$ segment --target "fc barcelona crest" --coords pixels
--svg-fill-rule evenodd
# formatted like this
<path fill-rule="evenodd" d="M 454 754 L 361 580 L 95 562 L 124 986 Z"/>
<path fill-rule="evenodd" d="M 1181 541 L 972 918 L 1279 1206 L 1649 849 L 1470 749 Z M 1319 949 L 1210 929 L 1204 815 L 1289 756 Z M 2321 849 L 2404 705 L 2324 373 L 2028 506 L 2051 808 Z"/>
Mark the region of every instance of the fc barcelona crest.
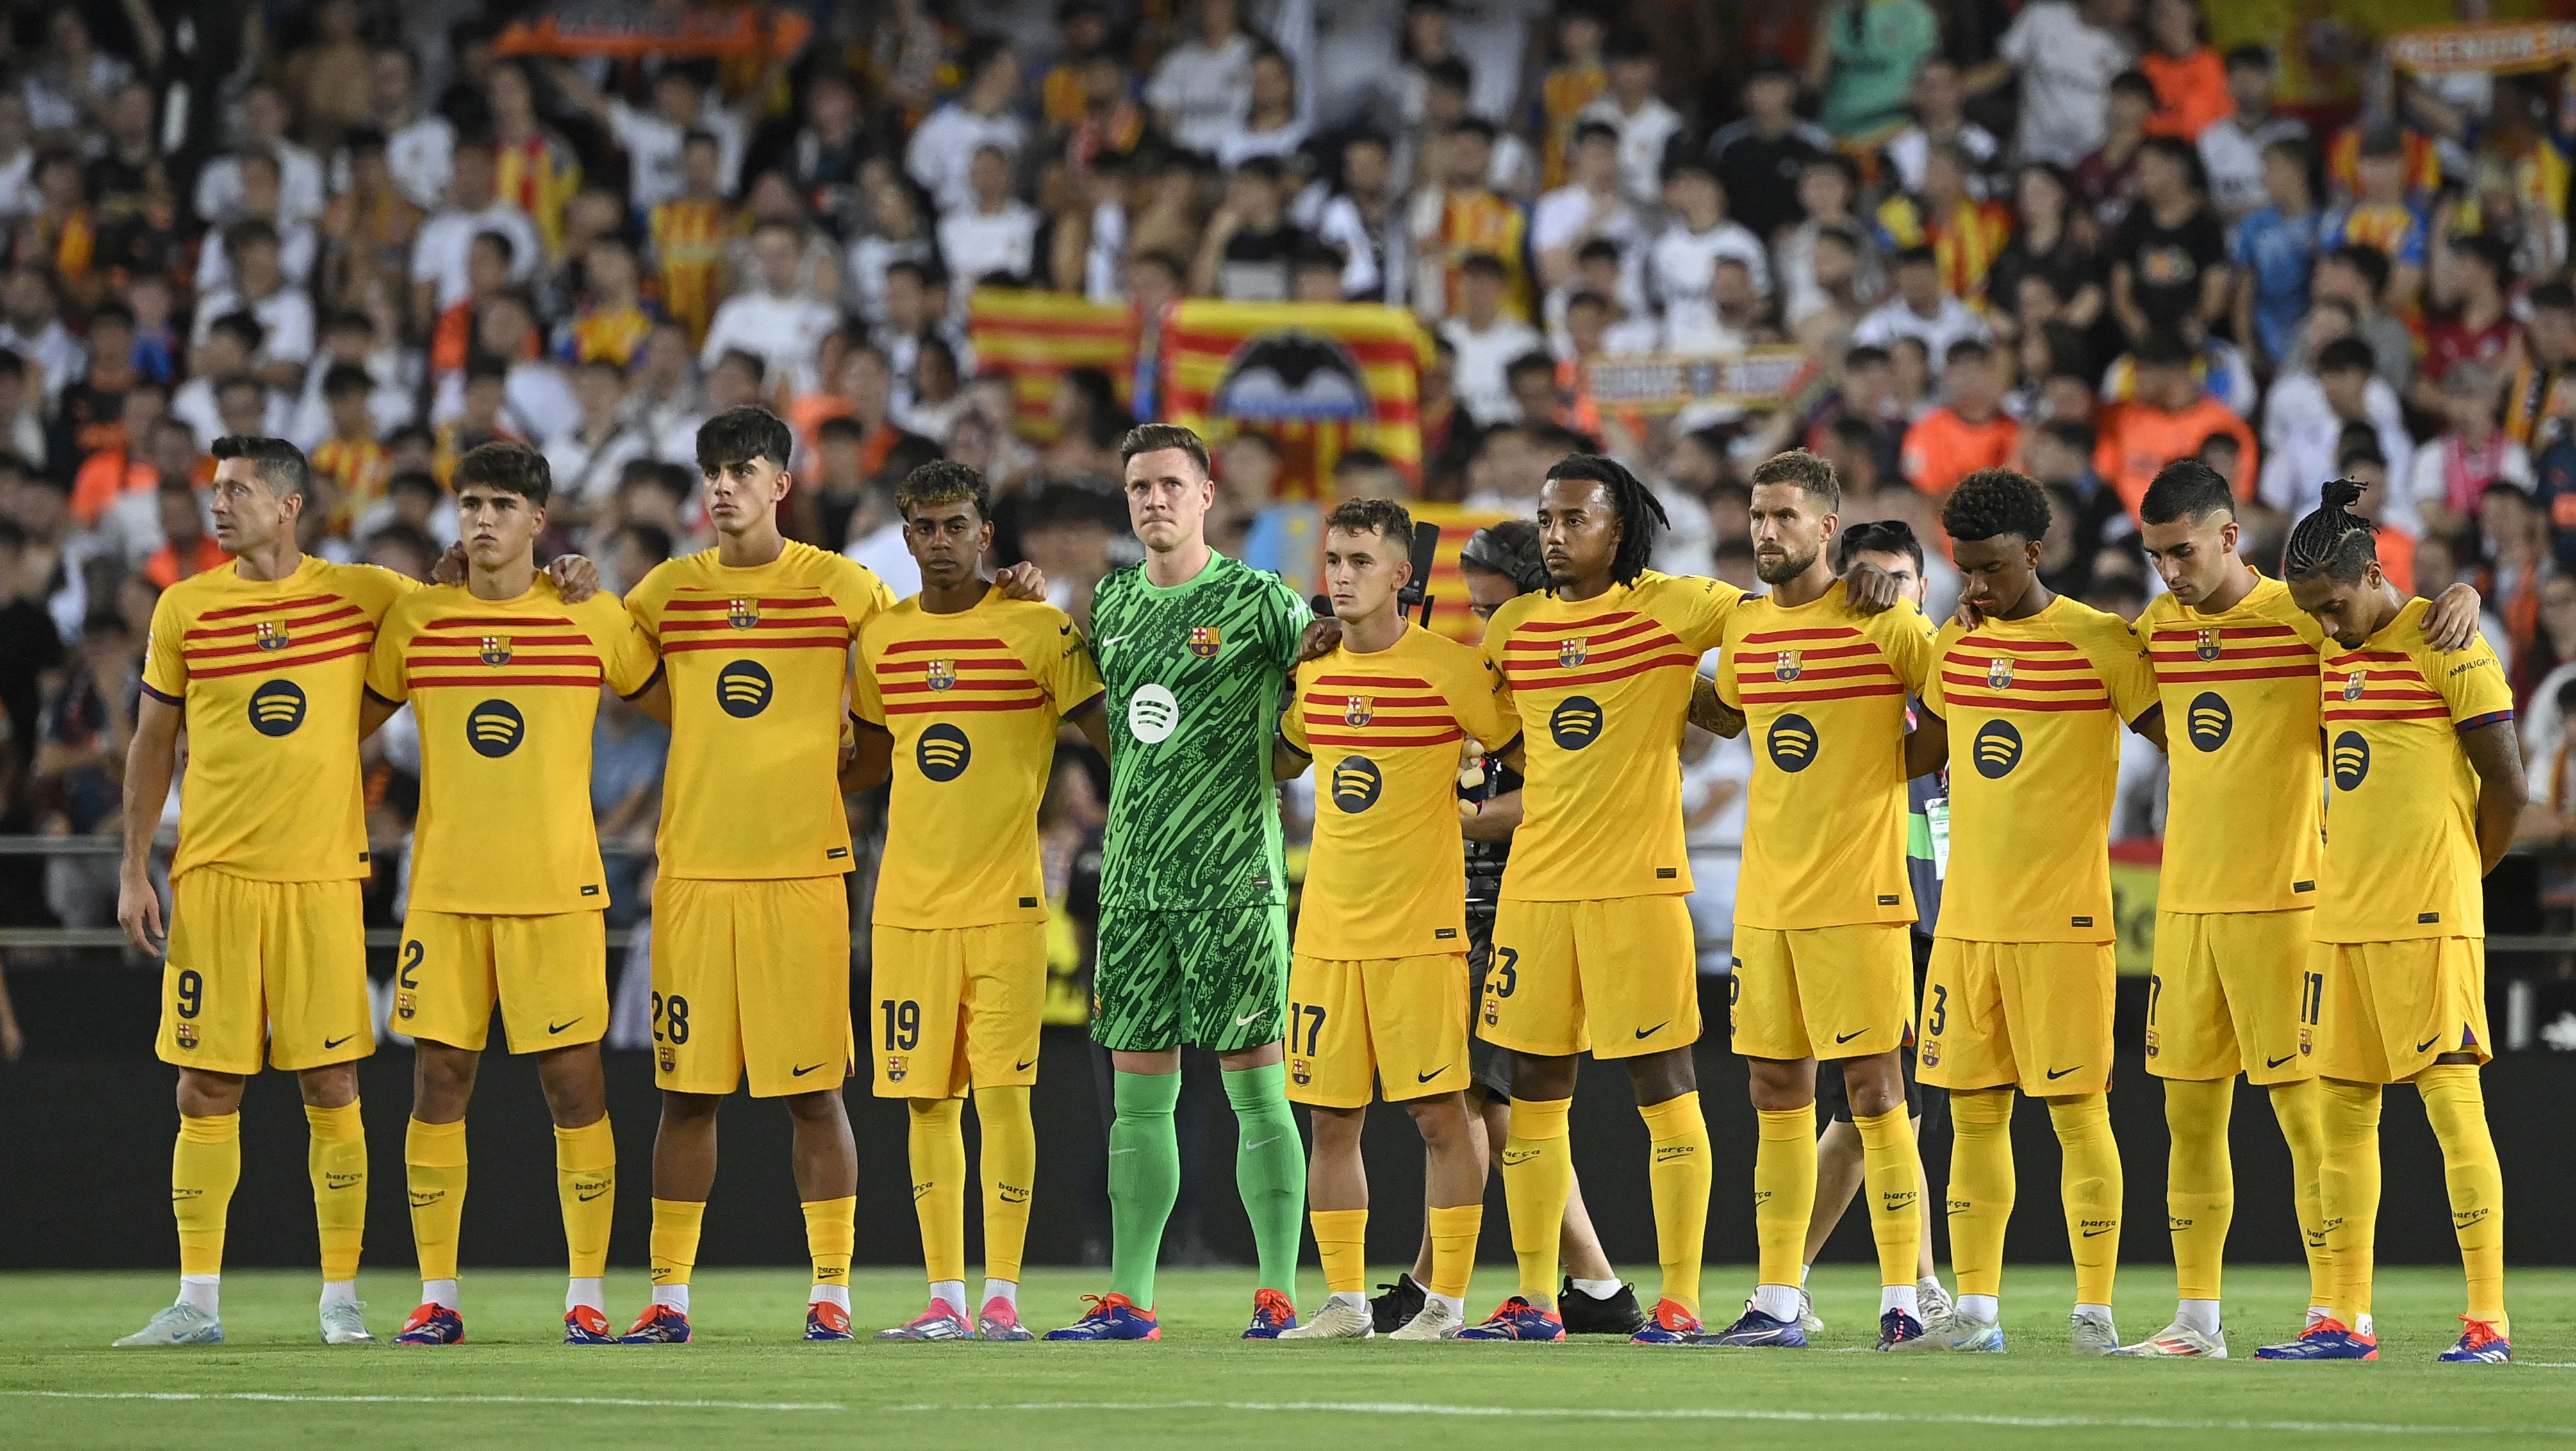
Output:
<path fill-rule="evenodd" d="M 1998 657 L 1990 661 L 1986 677 L 1987 688 L 1999 690 L 2010 687 L 2013 682 L 2016 663 L 2014 657 Z"/>
<path fill-rule="evenodd" d="M 746 630 L 755 626 L 759 619 L 759 599 L 752 597 L 734 597 L 729 600 L 727 617 L 731 626 L 738 630 Z"/>
<path fill-rule="evenodd" d="M 500 635 L 486 635 L 481 638 L 479 657 L 482 663 L 496 667 L 508 663 L 512 656 L 511 637 Z"/>
<path fill-rule="evenodd" d="M 1364 726 L 1373 718 L 1373 697 L 1355 695 L 1348 697 L 1344 718 L 1345 724 L 1353 727 Z"/>
<path fill-rule="evenodd" d="M 1311 1082 L 1311 1068 L 1308 1060 L 1304 1058 L 1296 1058 L 1291 1061 L 1291 1078 L 1298 1086 L 1308 1086 Z"/>
<path fill-rule="evenodd" d="M 674 1046 L 667 1044 L 657 1046 L 657 1059 L 659 1071 L 665 1074 L 675 1072 L 676 1056 Z"/>
<path fill-rule="evenodd" d="M 256 624 L 256 643 L 261 650 L 273 652 L 285 648 L 290 642 L 289 632 L 284 622 L 262 621 Z"/>
<path fill-rule="evenodd" d="M 194 1049 L 198 1043 L 198 1032 L 195 1024 L 183 1021 L 176 1025 L 175 1038 L 178 1047 L 185 1049 Z"/>
<path fill-rule="evenodd" d="M 899 1083 L 905 1080 L 908 1074 L 908 1058 L 903 1055 L 888 1055 L 886 1059 L 886 1078 L 889 1083 Z"/>
<path fill-rule="evenodd" d="M 1801 676 L 1803 668 L 1803 651 L 1791 649 L 1781 651 L 1775 656 L 1774 675 L 1776 680 L 1784 682 L 1795 681 Z"/>
<path fill-rule="evenodd" d="M 2220 632 L 2216 629 L 2204 628 L 2196 631 L 2195 650 L 2197 658 L 2203 661 L 2212 661 L 2221 657 L 2222 643 Z"/>
<path fill-rule="evenodd" d="M 404 1020 L 410 1020 L 416 1016 L 416 994 L 409 991 L 398 991 L 395 1000 L 397 1017 Z"/>
<path fill-rule="evenodd" d="M 1205 660 L 1214 658 L 1219 652 L 1221 644 L 1221 629 L 1216 626 L 1199 626 L 1191 628 L 1187 646 L 1188 652 L 1194 657 Z"/>
<path fill-rule="evenodd" d="M 945 692 L 956 684 L 955 662 L 947 659 L 935 659 L 927 662 L 926 671 L 927 684 L 934 692 Z"/>
<path fill-rule="evenodd" d="M 2366 671 L 2357 669 L 2349 674 L 2342 691 L 2343 698 L 2348 701 L 2360 699 L 2366 686 L 2367 676 Z"/>
<path fill-rule="evenodd" d="M 1587 657 L 1587 638 L 1578 637 L 1561 641 L 1558 658 L 1561 668 L 1571 668 L 1582 665 Z"/>

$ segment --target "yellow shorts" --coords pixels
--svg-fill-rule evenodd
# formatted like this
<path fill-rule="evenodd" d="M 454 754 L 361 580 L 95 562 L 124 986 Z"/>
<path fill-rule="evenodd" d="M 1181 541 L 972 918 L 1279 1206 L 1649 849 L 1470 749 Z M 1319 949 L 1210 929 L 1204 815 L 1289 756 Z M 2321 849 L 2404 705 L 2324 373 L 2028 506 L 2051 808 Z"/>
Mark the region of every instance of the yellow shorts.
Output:
<path fill-rule="evenodd" d="M 2008 944 L 1939 937 L 1934 942 L 1925 985 L 1918 1042 L 1918 1074 L 1924 1084 L 1963 1091 L 2012 1086 L 2031 1097 L 2064 1097 L 2108 1091 L 2112 1072 L 2115 951 L 2111 944 L 2055 942 Z"/>
<path fill-rule="evenodd" d="M 200 867 L 174 882 L 156 1055 L 167 1062 L 214 1072 L 251 1075 L 267 1063 L 281 1070 L 307 1070 L 362 1058 L 373 1053 L 360 881 L 282 882 L 255 880 Z"/>
<path fill-rule="evenodd" d="M 1734 1051 L 1745 1057 L 1784 1061 L 1862 1057 L 1896 1051 L 1903 1045 L 1912 1015 L 1913 966 L 1910 923 L 1868 923 L 1809 929 L 1735 928 L 1729 1011 Z"/>
<path fill-rule="evenodd" d="M 2313 998 L 2306 990 L 2314 913 L 2302 909 L 2259 913 L 2159 913 L 2145 1037 L 2146 1069 L 2160 1078 L 2215 1081 L 2242 1072 L 2250 1084 L 2265 1085 L 2313 1078 Z"/>
<path fill-rule="evenodd" d="M 410 1036 L 463 1049 L 482 1051 L 497 1002 L 511 1052 L 527 1053 L 596 1042 L 604 1035 L 609 1014 L 603 911 L 587 910 L 538 916 L 470 915 L 415 909 L 408 913 L 397 955 L 394 1005 L 389 1027 Z"/>
<path fill-rule="evenodd" d="M 1567 1056 L 1587 1051 L 1605 1060 L 1688 1047 L 1702 1031 L 1695 984 L 1696 954 L 1686 897 L 1645 896 L 1579 901 L 1534 901 L 1506 898 L 1499 902 L 1477 1036 L 1500 1047 L 1541 1056 Z"/>
<path fill-rule="evenodd" d="M 853 1065 L 846 878 L 837 876 L 765 880 L 659 880 L 651 944 L 652 1008 L 658 1087 L 675 1092 L 729 1095 L 747 1077 L 752 1097 L 774 1097 L 839 1088 Z"/>
<path fill-rule="evenodd" d="M 2444 1054 L 2469 1053 L 2482 1064 L 2492 1058 L 2484 992 L 2484 939 L 2452 937 L 2366 943 L 2320 942 L 2312 946 L 2309 991 L 2315 1004 L 2315 1071 L 2324 1077 L 2352 1082 L 2388 1084 L 2408 1081 Z"/>
<path fill-rule="evenodd" d="M 1046 922 L 1015 922 L 953 929 L 921 930 L 875 925 L 869 1009 L 877 1097 L 936 1099 L 958 1096 L 971 1087 L 1029 1086 L 1035 1082 L 1047 972 Z"/>
<path fill-rule="evenodd" d="M 1362 1108 L 1370 1103 L 1372 1074 L 1378 1079 L 1382 1096 L 1390 1102 L 1462 1091 L 1468 1086 L 1468 1027 L 1459 1009 L 1470 1000 L 1470 977 L 1465 953 L 1368 960 L 1329 959 L 1294 955 L 1289 983 L 1288 1096 L 1293 1102 L 1338 1109 Z"/>

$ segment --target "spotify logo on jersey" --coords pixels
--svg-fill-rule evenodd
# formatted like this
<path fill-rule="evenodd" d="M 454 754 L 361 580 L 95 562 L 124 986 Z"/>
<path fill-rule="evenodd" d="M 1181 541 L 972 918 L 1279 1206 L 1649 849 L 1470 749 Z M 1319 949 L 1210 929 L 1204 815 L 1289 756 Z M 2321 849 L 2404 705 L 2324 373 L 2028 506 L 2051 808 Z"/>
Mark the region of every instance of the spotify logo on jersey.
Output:
<path fill-rule="evenodd" d="M 2348 792 L 2356 789 L 2367 777 L 2370 766 L 2370 749 L 2367 741 L 2358 731 L 2346 731 L 2335 738 L 2332 744 L 2329 763 L 2333 779 L 2338 788 Z"/>
<path fill-rule="evenodd" d="M 1773 764 L 1782 772 L 1795 773 L 1806 768 L 1815 759 L 1818 743 L 1817 730 L 1807 718 L 1796 714 L 1779 716 L 1766 734 L 1766 748 Z"/>
<path fill-rule="evenodd" d="M 2017 764 L 2023 751 L 2023 741 L 2019 731 L 2006 720 L 1991 720 L 1979 729 L 1972 742 L 1972 760 L 1979 774 L 1989 779 L 1999 778 L 2009 773 Z"/>
<path fill-rule="evenodd" d="M 1576 695 L 1567 697 L 1550 713 L 1549 726 L 1552 739 L 1559 748 L 1571 751 L 1585 748 L 1600 736 L 1604 718 L 1602 708 L 1592 698 Z"/>
<path fill-rule="evenodd" d="M 2192 744 L 2202 752 L 2214 752 L 2225 744 L 2232 731 L 2232 713 L 2223 696 L 2215 692 L 2203 692 L 2190 702 L 2187 714 L 2187 735 Z"/>
<path fill-rule="evenodd" d="M 291 680 L 273 680 L 258 687 L 251 696 L 248 707 L 250 723 L 261 734 L 272 737 L 284 736 L 296 730 L 304 720 L 307 702 L 304 691 Z"/>
<path fill-rule="evenodd" d="M 955 780 L 966 770 L 971 758 L 971 744 L 963 731 L 954 725 L 942 722 L 932 725 L 923 732 L 916 745 L 916 761 L 921 774 L 933 783 L 944 783 Z"/>
<path fill-rule="evenodd" d="M 717 702 L 726 713 L 737 718 L 748 718 L 759 715 L 770 702 L 773 691 L 772 677 L 761 664 L 749 660 L 739 660 L 722 667 L 716 682 Z"/>
<path fill-rule="evenodd" d="M 1365 811 L 1376 803 L 1382 787 L 1382 776 L 1378 767 L 1366 757 L 1346 757 L 1334 768 L 1331 779 L 1331 796 L 1335 805 L 1346 814 L 1356 814 Z"/>
<path fill-rule="evenodd" d="M 506 700 L 492 699 L 475 706 L 469 714 L 466 725 L 467 740 L 474 750 L 488 758 L 504 757 L 514 751 L 524 737 L 525 723 L 521 712 Z"/>
<path fill-rule="evenodd" d="M 1169 689 L 1159 683 L 1148 683 L 1137 688 L 1130 697 L 1127 709 L 1127 727 L 1135 739 L 1146 744 L 1158 744 L 1171 737 L 1179 723 L 1180 711 L 1176 698 Z"/>

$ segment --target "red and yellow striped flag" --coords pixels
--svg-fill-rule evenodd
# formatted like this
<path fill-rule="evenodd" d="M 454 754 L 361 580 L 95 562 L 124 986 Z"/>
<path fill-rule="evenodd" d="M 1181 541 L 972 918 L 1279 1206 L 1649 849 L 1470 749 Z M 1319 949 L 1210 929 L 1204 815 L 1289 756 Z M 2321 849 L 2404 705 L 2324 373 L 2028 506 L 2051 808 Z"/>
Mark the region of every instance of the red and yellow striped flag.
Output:
<path fill-rule="evenodd" d="M 1161 339 L 1162 416 L 1215 440 L 1242 423 L 1289 425 L 1314 432 L 1316 477 L 1328 475 L 1333 457 L 1346 447 L 1372 447 L 1410 477 L 1417 477 L 1421 459 L 1418 393 L 1420 369 L 1429 358 L 1429 340 L 1410 311 L 1376 304 L 1237 303 L 1189 299 L 1171 308 Z"/>
<path fill-rule="evenodd" d="M 1057 431 L 1051 413 L 1052 400 L 1064 374 L 1073 368 L 1094 367 L 1109 373 L 1121 401 L 1132 400 L 1136 329 L 1132 310 L 1124 305 L 1092 303 L 1078 294 L 986 287 L 975 290 L 969 304 L 969 339 L 979 368 L 1001 372 L 1011 381 L 1017 430 L 1023 437 L 1049 442 Z"/>

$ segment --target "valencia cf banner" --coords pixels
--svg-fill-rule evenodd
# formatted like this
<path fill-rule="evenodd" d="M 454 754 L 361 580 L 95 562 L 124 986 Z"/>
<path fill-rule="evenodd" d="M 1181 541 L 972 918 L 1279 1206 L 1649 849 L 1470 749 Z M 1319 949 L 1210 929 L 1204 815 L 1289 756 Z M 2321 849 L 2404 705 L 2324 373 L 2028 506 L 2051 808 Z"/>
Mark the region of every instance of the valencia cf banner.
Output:
<path fill-rule="evenodd" d="M 1012 385 L 1016 431 L 1025 438 L 1051 442 L 1055 432 L 1051 403 L 1065 373 L 1075 368 L 1094 367 L 1109 374 L 1123 403 L 1133 403 L 1137 332 L 1132 310 L 1123 305 L 1093 303 L 1077 294 L 986 287 L 975 290 L 968 305 L 970 342 L 979 368 L 1006 375 Z"/>
<path fill-rule="evenodd" d="M 1171 307 L 1160 335 L 1161 417 L 1216 438 L 1249 424 L 1273 433 L 1287 446 L 1312 439 L 1312 478 L 1321 479 L 1344 448 L 1374 448 L 1410 478 L 1420 469 L 1419 372 L 1429 355 L 1429 340 L 1409 310 L 1376 304 L 1239 303 L 1192 299 Z"/>
<path fill-rule="evenodd" d="M 762 6 L 687 6 L 675 14 L 645 14 L 646 7 L 629 3 L 574 7 L 535 20 L 512 22 L 495 41 L 494 54 L 602 57 L 617 59 L 701 57 L 779 59 L 797 55 L 814 32 L 812 20 L 795 10 Z"/>

